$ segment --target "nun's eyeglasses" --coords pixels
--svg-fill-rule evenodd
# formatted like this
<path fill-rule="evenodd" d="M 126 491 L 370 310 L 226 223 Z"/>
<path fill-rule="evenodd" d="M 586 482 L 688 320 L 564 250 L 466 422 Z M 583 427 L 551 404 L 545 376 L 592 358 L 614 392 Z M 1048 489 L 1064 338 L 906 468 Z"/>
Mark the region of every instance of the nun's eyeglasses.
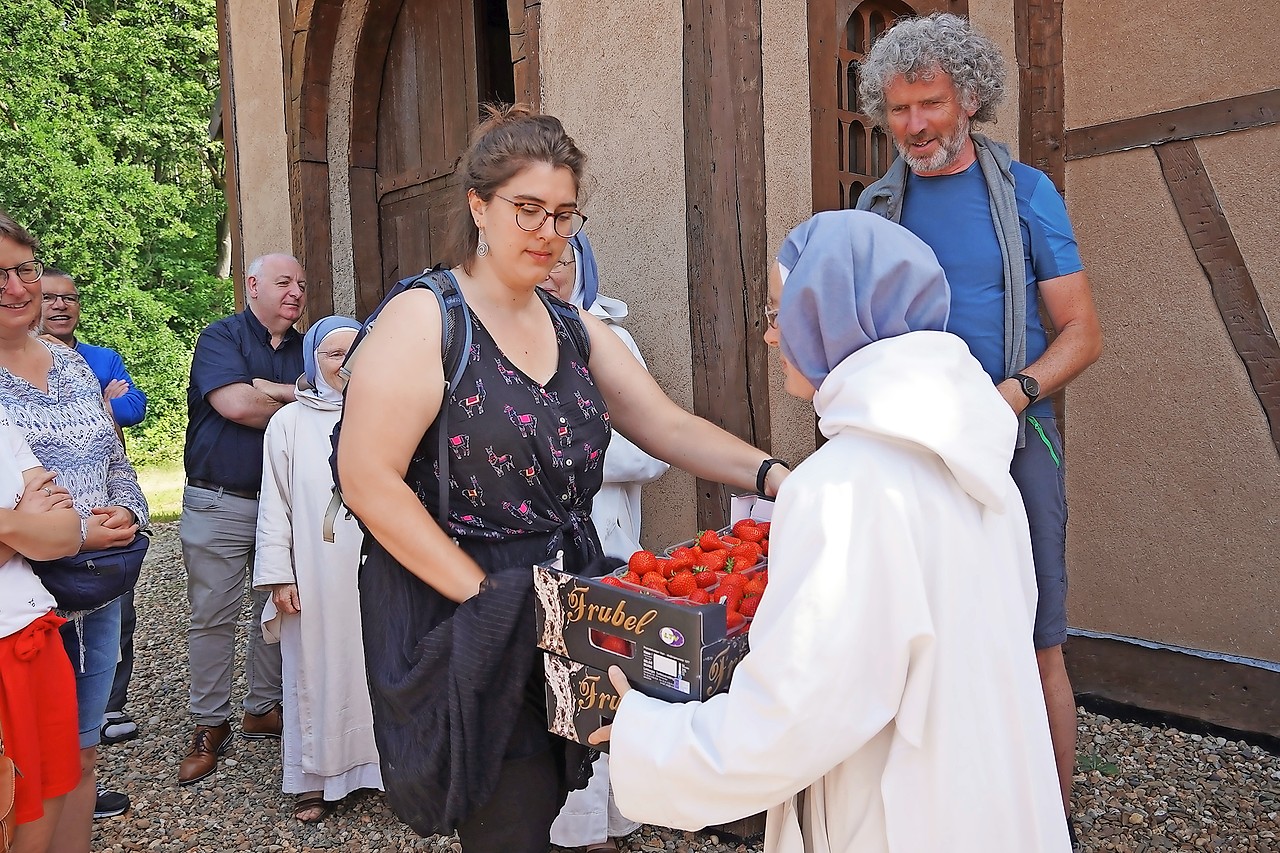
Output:
<path fill-rule="evenodd" d="M 565 268 L 576 264 L 576 258 L 570 258 L 557 261 L 552 267 L 553 271 Z"/>
<path fill-rule="evenodd" d="M 764 317 L 769 328 L 775 330 L 778 328 L 777 324 L 779 309 L 777 308 L 766 308 L 764 311 Z"/>

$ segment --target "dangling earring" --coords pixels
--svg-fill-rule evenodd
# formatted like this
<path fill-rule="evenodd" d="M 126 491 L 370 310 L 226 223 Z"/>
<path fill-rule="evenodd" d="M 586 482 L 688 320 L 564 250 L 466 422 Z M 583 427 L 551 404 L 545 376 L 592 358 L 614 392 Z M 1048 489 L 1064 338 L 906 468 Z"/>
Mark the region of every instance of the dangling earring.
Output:
<path fill-rule="evenodd" d="M 489 246 L 485 239 L 485 234 L 483 229 L 479 229 L 479 236 L 477 249 L 476 253 L 478 257 L 485 257 L 489 252 Z"/>

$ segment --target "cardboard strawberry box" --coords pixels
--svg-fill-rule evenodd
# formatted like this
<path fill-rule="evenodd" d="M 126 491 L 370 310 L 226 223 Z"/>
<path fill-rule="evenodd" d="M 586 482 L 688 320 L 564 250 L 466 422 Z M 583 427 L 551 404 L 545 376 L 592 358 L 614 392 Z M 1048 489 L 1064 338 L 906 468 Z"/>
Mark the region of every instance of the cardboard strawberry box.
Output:
<path fill-rule="evenodd" d="M 733 669 L 748 650 L 748 632 L 727 633 L 723 604 L 693 606 L 566 573 L 548 565 L 534 568 L 535 598 L 539 628 L 538 646 L 546 651 L 605 673 L 610 665 L 619 665 L 634 687 L 647 694 L 670 702 L 703 699 L 727 689 Z"/>
<path fill-rule="evenodd" d="M 549 653 L 544 653 L 544 665 L 546 676 L 546 697 L 548 717 L 548 729 L 553 733 L 579 743 L 587 744 L 587 737 L 601 726 L 611 723 L 621 700 L 605 672 L 575 661 Z M 597 748 L 607 752 L 609 744 L 605 743 Z"/>

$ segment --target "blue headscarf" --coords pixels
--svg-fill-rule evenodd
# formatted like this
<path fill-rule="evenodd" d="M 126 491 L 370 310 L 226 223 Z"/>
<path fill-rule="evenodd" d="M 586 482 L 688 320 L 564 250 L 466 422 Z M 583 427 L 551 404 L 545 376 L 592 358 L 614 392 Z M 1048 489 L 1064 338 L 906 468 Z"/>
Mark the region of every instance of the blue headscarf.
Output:
<path fill-rule="evenodd" d="M 584 309 L 589 309 L 596 300 L 599 289 L 599 277 L 597 265 L 593 250 L 584 232 L 580 232 L 569 239 L 577 259 L 575 283 L 570 301 Z"/>
<path fill-rule="evenodd" d="M 328 335 L 341 329 L 360 330 L 360 323 L 348 317 L 333 315 L 324 318 L 311 325 L 304 337 L 304 375 L 308 384 L 318 391 L 323 391 L 318 372 L 316 353 Z"/>
<path fill-rule="evenodd" d="M 922 330 L 945 331 L 950 307 L 949 285 L 930 246 L 903 227 L 870 212 L 845 210 L 819 213 L 792 230 L 778 254 L 784 282 L 778 319 L 783 356 L 817 389 L 836 366 L 855 351 L 874 341 Z"/>

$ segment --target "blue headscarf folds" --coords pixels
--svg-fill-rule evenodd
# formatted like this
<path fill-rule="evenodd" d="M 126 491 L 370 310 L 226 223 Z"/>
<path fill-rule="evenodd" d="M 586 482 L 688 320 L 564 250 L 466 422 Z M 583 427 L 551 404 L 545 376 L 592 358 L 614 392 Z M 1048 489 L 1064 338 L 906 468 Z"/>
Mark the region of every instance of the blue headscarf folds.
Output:
<path fill-rule="evenodd" d="M 779 253 L 778 262 L 783 268 L 784 283 L 778 319 L 783 356 L 817 389 L 832 369 L 855 351 L 874 341 L 922 330 L 945 331 L 951 298 L 946 278 L 932 250 L 909 230 L 870 212 L 844 210 L 819 213 L 790 232 Z"/>
<path fill-rule="evenodd" d="M 316 354 L 326 337 L 330 334 L 341 329 L 350 329 L 359 330 L 360 324 L 351 318 L 336 315 L 326 317 L 311 325 L 304 337 L 304 375 L 308 384 L 319 391 L 323 391 L 321 386 Z"/>
<path fill-rule="evenodd" d="M 571 302 L 585 309 L 589 309 L 595 301 L 599 290 L 599 277 L 597 265 L 593 250 L 584 232 L 580 232 L 569 239 L 577 259 L 575 283 L 572 295 Z"/>

